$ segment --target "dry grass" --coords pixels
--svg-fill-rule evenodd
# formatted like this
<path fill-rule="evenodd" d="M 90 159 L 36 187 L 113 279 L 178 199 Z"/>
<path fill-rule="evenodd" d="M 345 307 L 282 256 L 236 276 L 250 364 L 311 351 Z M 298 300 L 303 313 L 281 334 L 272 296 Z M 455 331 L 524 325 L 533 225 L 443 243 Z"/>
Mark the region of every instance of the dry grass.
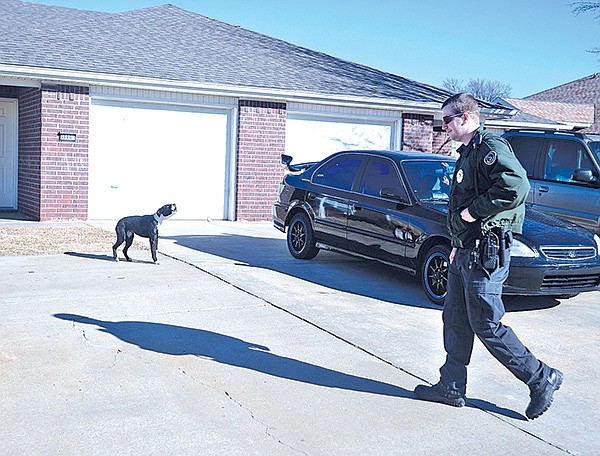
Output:
<path fill-rule="evenodd" d="M 59 254 L 67 252 L 87 253 L 112 252 L 112 246 L 116 239 L 114 232 L 108 231 L 94 227 L 33 227 L 0 227 L 0 256 Z M 139 250 L 149 250 L 148 243 L 144 243 L 136 237 L 132 249 Z"/>

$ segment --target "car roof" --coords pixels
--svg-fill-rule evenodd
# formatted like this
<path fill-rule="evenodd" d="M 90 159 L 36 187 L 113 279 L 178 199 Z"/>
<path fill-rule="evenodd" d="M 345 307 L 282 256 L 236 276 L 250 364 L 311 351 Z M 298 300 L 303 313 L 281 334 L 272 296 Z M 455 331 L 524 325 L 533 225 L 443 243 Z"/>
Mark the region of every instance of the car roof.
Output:
<path fill-rule="evenodd" d="M 596 141 L 600 141 L 600 135 L 594 134 L 590 134 L 574 131 L 545 130 L 536 130 L 517 129 L 513 130 L 509 130 L 501 136 L 507 137 L 512 136 L 523 136 L 546 137 L 553 137 L 576 138 L 583 140 Z"/>
<path fill-rule="evenodd" d="M 454 161 L 455 157 L 444 155 L 418 151 L 409 151 L 401 150 L 403 151 L 391 150 L 344 150 L 336 153 L 327 158 L 339 155 L 346 154 L 376 155 L 383 156 L 396 160 L 424 160 L 446 161 L 450 160 Z"/>

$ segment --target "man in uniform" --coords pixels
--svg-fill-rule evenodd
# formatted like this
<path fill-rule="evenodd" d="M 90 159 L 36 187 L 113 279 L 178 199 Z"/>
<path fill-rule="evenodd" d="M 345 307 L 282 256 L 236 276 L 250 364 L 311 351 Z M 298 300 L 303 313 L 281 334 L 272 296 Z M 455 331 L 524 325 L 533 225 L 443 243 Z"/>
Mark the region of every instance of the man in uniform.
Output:
<path fill-rule="evenodd" d="M 503 139 L 484 130 L 480 125 L 478 103 L 471 94 L 461 93 L 448 98 L 442 106 L 443 128 L 452 139 L 462 143 L 451 188 L 447 223 L 452 239 L 447 294 L 443 311 L 444 345 L 447 356 L 444 364 L 440 369 L 440 381 L 433 386 L 418 385 L 414 394 L 421 399 L 461 407 L 465 404 L 468 365 L 471 357 L 475 334 L 495 358 L 530 388 L 530 402 L 525 413 L 529 419 L 536 419 L 550 407 L 554 392 L 560 388 L 564 374 L 540 361 L 526 348 L 511 329 L 500 321 L 505 312 L 502 300 L 502 286 L 508 276 L 512 233 L 521 233 L 525 210 L 524 202 L 530 188 L 525 171 L 516 158 L 509 144 Z"/>

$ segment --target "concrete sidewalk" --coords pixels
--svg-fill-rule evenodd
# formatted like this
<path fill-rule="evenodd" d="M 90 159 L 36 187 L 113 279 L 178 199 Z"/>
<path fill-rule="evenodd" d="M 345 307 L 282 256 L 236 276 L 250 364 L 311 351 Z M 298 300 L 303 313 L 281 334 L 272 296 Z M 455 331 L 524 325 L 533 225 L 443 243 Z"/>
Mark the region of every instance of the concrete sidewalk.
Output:
<path fill-rule="evenodd" d="M 525 421 L 528 390 L 479 348 L 474 352 L 468 408 L 459 409 L 415 400 L 411 390 L 424 380 L 435 381 L 442 358 L 440 310 L 429 304 L 412 278 L 394 273 L 384 267 L 324 252 L 311 262 L 296 261 L 286 252 L 284 237 L 268 224 L 172 221 L 161 226 L 160 265 L 151 264 L 148 251 L 132 252 L 136 262 L 112 262 L 109 245 L 106 252 L 30 257 L 0 257 L 2 329 L 0 333 L 0 372 L 4 399 L 0 404 L 2 454 L 140 454 L 307 455 L 524 454 L 593 454 L 599 450 L 597 366 L 585 371 L 581 363 L 599 348 L 597 297 L 577 297 L 554 308 L 507 314 L 518 334 L 526 334 L 532 351 L 565 371 L 565 384 L 550 411 L 537 421 Z M 95 225 L 114 226 L 113 221 Z"/>

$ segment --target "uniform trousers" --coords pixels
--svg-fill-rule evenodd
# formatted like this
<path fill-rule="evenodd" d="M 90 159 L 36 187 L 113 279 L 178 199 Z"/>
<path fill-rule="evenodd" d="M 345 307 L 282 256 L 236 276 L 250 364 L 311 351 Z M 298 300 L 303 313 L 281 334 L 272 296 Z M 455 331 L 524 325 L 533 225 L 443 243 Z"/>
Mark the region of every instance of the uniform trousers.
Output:
<path fill-rule="evenodd" d="M 475 335 L 479 338 L 489 352 L 515 376 L 531 388 L 535 388 L 550 374 L 550 368 L 535 357 L 522 343 L 510 327 L 503 325 L 500 321 L 505 312 L 502 296 L 502 287 L 508 276 L 510 260 L 509 253 L 504 264 L 492 272 L 485 271 L 480 265 L 473 265 L 469 268 L 471 249 L 458 249 L 449 269 L 448 280 L 448 291 L 443 309 L 444 345 L 447 355 L 445 363 L 440 369 L 442 386 L 466 395 L 467 367 L 471 358 Z"/>

